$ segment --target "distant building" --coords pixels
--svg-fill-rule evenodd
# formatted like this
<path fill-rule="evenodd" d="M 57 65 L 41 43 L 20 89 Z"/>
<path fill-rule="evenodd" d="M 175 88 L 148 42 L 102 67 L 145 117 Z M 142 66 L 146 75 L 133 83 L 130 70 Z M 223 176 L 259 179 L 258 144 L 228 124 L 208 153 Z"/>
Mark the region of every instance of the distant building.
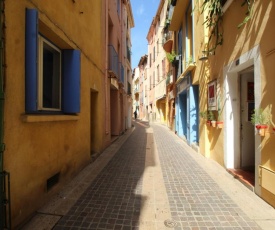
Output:
<path fill-rule="evenodd" d="M 166 124 L 167 113 L 166 102 L 166 80 L 168 71 L 167 64 L 167 60 L 165 52 L 162 46 L 163 42 L 163 28 L 165 23 L 167 8 L 168 1 L 161 0 L 158 7 L 156 14 L 152 21 L 147 35 L 148 45 L 148 54 L 147 73 L 149 82 L 148 83 L 148 99 L 149 97 L 148 103 L 149 112 L 150 110 L 149 120 L 154 121 L 158 121 L 162 123 Z"/>

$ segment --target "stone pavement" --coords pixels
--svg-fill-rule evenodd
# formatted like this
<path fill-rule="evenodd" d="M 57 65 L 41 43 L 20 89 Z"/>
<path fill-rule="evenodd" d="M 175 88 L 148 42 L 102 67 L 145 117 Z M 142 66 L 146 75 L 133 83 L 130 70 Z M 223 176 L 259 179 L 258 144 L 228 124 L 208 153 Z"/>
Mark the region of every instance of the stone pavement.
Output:
<path fill-rule="evenodd" d="M 40 209 L 30 222 L 23 226 L 23 230 L 58 229 L 137 229 L 142 230 L 185 229 L 195 230 L 212 229 L 262 229 L 271 230 L 275 229 L 275 210 L 228 173 L 225 169 L 212 160 L 205 158 L 194 151 L 165 126 L 156 123 L 150 124 L 137 120 L 133 129 L 128 131 L 120 137 L 93 162 L 88 166 L 44 207 Z"/>

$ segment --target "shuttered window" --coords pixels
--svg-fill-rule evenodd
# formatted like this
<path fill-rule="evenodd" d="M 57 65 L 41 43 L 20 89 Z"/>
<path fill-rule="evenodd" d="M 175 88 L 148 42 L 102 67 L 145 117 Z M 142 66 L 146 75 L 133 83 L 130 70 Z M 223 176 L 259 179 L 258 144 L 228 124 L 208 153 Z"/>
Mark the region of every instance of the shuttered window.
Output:
<path fill-rule="evenodd" d="M 25 57 L 25 109 L 26 113 L 40 113 L 51 112 L 71 114 L 80 113 L 80 50 L 62 50 L 55 46 L 53 42 L 39 34 L 38 11 L 35 9 L 26 9 Z"/>

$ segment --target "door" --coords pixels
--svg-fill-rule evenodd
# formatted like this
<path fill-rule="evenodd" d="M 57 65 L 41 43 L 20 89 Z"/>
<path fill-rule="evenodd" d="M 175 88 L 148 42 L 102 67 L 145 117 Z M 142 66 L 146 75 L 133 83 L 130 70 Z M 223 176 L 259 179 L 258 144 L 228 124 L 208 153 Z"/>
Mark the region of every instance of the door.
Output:
<path fill-rule="evenodd" d="M 98 142 L 96 132 L 98 123 L 96 121 L 98 120 L 96 115 L 97 113 L 97 107 L 98 97 L 98 93 L 94 91 L 91 91 L 90 96 L 90 133 L 90 141 L 91 147 L 90 145 L 91 151 L 91 155 L 95 154 L 98 152 L 98 148 L 97 144 Z"/>
<path fill-rule="evenodd" d="M 178 114 L 177 118 L 178 117 L 177 121 L 178 127 L 178 135 L 181 137 L 185 136 L 184 135 L 184 123 L 183 123 L 185 115 L 184 117 L 184 113 L 185 111 L 184 108 L 184 96 L 183 94 L 179 94 L 178 99 Z"/>
<path fill-rule="evenodd" d="M 188 87 L 186 97 L 186 109 L 185 107 L 186 111 L 186 135 L 185 133 L 187 140 L 187 141 L 190 146 L 190 92 Z"/>
<path fill-rule="evenodd" d="M 241 159 L 240 165 L 242 169 L 247 170 L 254 170 L 255 162 L 255 129 L 251 122 L 251 115 L 254 109 L 254 74 L 253 69 L 241 73 L 240 78 L 241 100 L 241 104 L 240 102 L 241 108 L 240 110 L 241 114 L 241 120 L 240 118 L 241 126 L 241 136 L 240 134 L 241 142 L 240 140 L 241 146 L 241 156 L 240 161 Z"/>

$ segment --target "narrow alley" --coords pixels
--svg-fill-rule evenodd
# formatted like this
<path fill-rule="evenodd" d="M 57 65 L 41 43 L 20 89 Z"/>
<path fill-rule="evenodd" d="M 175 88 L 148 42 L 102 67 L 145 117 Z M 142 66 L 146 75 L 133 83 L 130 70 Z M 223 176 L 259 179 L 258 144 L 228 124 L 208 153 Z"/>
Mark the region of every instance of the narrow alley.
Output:
<path fill-rule="evenodd" d="M 273 208 L 235 179 L 222 167 L 215 162 L 202 156 L 189 147 L 177 136 L 166 127 L 156 123 L 152 123 L 136 120 L 133 128 L 120 137 L 92 163 L 78 174 L 76 178 L 71 182 L 46 205 L 36 213 L 32 220 L 23 227 L 24 230 L 55 229 L 137 229 L 141 230 L 186 229 L 275 229 L 275 212 Z"/>

